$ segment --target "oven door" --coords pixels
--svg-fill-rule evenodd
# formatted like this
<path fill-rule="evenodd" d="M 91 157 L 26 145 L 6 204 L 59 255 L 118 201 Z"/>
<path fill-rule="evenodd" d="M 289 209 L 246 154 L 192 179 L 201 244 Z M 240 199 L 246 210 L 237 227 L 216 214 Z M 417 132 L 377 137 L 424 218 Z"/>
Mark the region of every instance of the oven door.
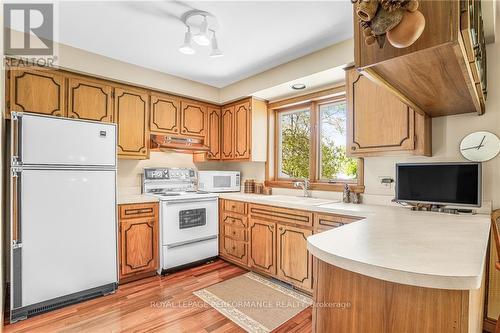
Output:
<path fill-rule="evenodd" d="M 162 245 L 175 246 L 211 238 L 218 235 L 218 202 L 217 198 L 203 198 L 205 199 L 170 201 L 166 201 L 162 203 L 161 216 L 161 223 Z"/>

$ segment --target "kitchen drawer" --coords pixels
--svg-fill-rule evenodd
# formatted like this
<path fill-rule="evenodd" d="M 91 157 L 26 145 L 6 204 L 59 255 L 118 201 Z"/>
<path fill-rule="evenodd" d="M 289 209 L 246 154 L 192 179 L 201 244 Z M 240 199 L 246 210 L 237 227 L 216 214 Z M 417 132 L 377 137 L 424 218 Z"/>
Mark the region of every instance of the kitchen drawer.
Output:
<path fill-rule="evenodd" d="M 247 264 L 247 246 L 246 242 L 234 240 L 228 237 L 223 237 L 223 242 L 222 255 L 227 258 L 246 264 Z"/>
<path fill-rule="evenodd" d="M 267 220 L 271 220 L 277 222 L 281 222 L 300 225 L 309 227 L 313 226 L 313 212 L 290 209 L 272 206 L 249 204 L 249 213 L 252 217 L 256 217 L 260 219 Z"/>
<path fill-rule="evenodd" d="M 314 213 L 314 225 L 316 229 L 323 229 L 328 230 L 326 229 L 332 228 L 339 227 L 344 225 L 361 219 L 362 218 L 357 217 L 337 215 Z"/>
<path fill-rule="evenodd" d="M 119 219 L 131 219 L 149 217 L 153 217 L 157 216 L 158 204 L 156 203 L 144 203 L 140 204 L 129 204 L 119 205 Z"/>
<path fill-rule="evenodd" d="M 224 200 L 223 209 L 225 211 L 232 212 L 244 215 L 246 214 L 246 203 L 244 202 L 228 200 Z"/>
<path fill-rule="evenodd" d="M 240 241 L 246 241 L 246 229 L 232 226 L 228 224 L 224 224 L 224 236 Z"/>
<path fill-rule="evenodd" d="M 229 225 L 233 227 L 246 228 L 248 225 L 247 217 L 236 214 L 223 212 L 225 213 L 222 213 L 222 221 L 225 225 Z"/>

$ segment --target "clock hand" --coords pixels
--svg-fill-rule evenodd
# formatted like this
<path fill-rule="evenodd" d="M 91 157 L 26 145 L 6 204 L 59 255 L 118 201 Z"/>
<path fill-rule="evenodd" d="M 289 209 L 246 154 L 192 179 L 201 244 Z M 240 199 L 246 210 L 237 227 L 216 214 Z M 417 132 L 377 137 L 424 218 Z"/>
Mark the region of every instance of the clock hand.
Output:
<path fill-rule="evenodd" d="M 478 149 L 482 147 L 484 147 L 484 145 L 478 145 L 480 146 L 475 146 L 461 149 L 463 152 L 463 150 Z"/>
<path fill-rule="evenodd" d="M 478 151 L 480 148 L 481 148 L 484 141 L 486 137 L 485 135 L 484 135 L 479 145 L 480 146 L 477 146 Z"/>

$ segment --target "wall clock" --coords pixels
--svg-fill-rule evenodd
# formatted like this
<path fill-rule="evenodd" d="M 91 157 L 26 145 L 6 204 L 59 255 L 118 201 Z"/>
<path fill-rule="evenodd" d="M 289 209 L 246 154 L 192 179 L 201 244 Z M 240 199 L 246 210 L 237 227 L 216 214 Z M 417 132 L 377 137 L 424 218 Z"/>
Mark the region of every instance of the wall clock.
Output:
<path fill-rule="evenodd" d="M 478 162 L 482 162 L 487 161 L 493 158 L 499 154 L 500 150 L 500 139 L 494 134 L 489 132 L 483 131 L 478 131 L 470 134 L 463 138 L 460 145 L 460 150 L 462 155 L 467 159 L 471 161 Z"/>

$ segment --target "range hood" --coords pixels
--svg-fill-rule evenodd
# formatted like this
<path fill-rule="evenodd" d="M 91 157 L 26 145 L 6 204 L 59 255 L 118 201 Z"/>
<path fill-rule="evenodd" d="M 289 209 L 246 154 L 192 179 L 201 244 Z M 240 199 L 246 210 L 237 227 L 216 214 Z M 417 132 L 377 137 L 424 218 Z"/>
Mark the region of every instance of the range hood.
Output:
<path fill-rule="evenodd" d="M 209 151 L 210 148 L 204 144 L 203 139 L 193 138 L 179 137 L 164 135 L 159 135 L 151 134 L 152 148 L 158 148 L 161 150 L 168 150 L 186 153 L 200 153 Z"/>

